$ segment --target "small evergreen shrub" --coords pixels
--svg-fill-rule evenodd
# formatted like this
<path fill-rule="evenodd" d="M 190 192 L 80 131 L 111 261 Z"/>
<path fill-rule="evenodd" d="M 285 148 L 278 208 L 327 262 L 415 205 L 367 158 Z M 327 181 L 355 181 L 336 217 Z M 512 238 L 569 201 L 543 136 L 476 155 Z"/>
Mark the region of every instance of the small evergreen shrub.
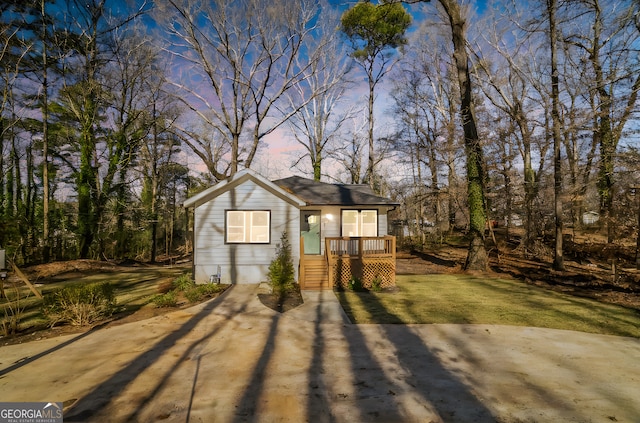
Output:
<path fill-rule="evenodd" d="M 268 279 L 273 292 L 278 298 L 279 302 L 283 301 L 287 294 L 293 290 L 295 286 L 294 272 L 294 268 L 290 243 L 286 231 L 283 231 L 280 242 L 276 248 L 276 256 L 269 265 Z"/>
<path fill-rule="evenodd" d="M 75 284 L 67 286 L 48 295 L 44 299 L 42 311 L 49 321 L 50 325 L 53 326 L 58 323 L 68 323 L 74 326 L 81 326 L 88 325 L 111 315 L 115 309 L 116 303 L 114 288 L 110 283 L 102 283 L 100 284 Z"/>
<path fill-rule="evenodd" d="M 358 292 L 363 291 L 364 291 L 364 288 L 362 282 L 358 277 L 352 276 L 349 281 L 348 284 L 348 288 L 352 291 Z"/>
<path fill-rule="evenodd" d="M 371 291 L 376 292 L 380 292 L 382 289 L 382 279 L 380 276 L 376 276 L 372 281 Z"/>

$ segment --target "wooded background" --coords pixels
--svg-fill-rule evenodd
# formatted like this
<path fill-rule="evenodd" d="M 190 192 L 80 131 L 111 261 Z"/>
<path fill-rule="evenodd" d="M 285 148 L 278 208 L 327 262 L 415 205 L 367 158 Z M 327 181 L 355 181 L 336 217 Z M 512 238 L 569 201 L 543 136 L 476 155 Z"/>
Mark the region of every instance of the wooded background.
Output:
<path fill-rule="evenodd" d="M 0 112 L 0 245 L 18 265 L 78 258 L 155 260 L 188 253 L 188 217 L 180 203 L 188 196 L 249 166 L 270 177 L 289 172 L 329 182 L 366 183 L 402 204 L 394 216 L 394 230 L 416 249 L 441 240 L 456 229 L 485 242 L 485 221 L 506 229 L 507 237 L 517 235 L 523 251 L 534 256 L 542 249 L 555 249 L 554 266 L 562 267 L 562 239 L 584 229 L 601 234 L 608 243 L 635 243 L 640 219 L 640 152 L 637 97 L 640 86 L 640 3 L 636 0 L 532 0 L 524 3 L 501 0 L 480 5 L 459 0 L 378 4 L 358 14 L 356 2 L 342 5 L 314 0 L 225 0 L 160 2 L 89 0 L 0 2 L 0 87 L 3 97 Z M 267 159 L 269 148 L 284 140 L 298 147 L 291 154 Z"/>

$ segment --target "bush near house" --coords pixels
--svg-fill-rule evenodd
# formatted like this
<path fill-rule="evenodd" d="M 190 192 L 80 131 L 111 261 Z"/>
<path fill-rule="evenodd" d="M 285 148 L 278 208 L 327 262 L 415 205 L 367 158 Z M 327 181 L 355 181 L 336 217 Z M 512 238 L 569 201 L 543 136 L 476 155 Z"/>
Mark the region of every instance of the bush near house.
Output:
<path fill-rule="evenodd" d="M 277 296 L 279 303 L 283 302 L 288 293 L 292 292 L 295 288 L 294 268 L 290 243 L 286 231 L 284 231 L 281 236 L 280 244 L 277 245 L 276 256 L 270 264 L 269 268 L 268 279 L 272 288 L 273 294 Z"/>
<path fill-rule="evenodd" d="M 178 303 L 177 295 L 175 290 L 172 290 L 165 293 L 156 295 L 152 300 L 155 306 L 159 308 L 172 307 L 176 307 Z"/>
<path fill-rule="evenodd" d="M 171 284 L 171 289 L 167 292 L 157 295 L 153 298 L 153 302 L 157 308 L 170 307 L 176 307 L 179 302 L 179 298 L 182 294 L 186 298 L 188 302 L 193 303 L 199 302 L 220 292 L 225 288 L 218 284 L 196 284 L 194 280 L 187 274 L 183 274 L 175 279 Z"/>

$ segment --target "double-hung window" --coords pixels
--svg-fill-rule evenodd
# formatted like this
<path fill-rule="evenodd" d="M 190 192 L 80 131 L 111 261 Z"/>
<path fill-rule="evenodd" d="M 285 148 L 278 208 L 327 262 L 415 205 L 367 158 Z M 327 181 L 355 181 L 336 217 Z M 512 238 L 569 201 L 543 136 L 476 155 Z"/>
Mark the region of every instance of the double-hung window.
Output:
<path fill-rule="evenodd" d="M 342 226 L 342 236 L 349 237 L 374 237 L 378 236 L 378 232 L 377 228 L 378 224 L 377 217 L 377 210 L 342 210 L 341 222 Z"/>
<path fill-rule="evenodd" d="M 227 210 L 226 215 L 226 243 L 270 243 L 270 211 L 265 211 L 253 210 L 249 211 L 241 210 Z"/>

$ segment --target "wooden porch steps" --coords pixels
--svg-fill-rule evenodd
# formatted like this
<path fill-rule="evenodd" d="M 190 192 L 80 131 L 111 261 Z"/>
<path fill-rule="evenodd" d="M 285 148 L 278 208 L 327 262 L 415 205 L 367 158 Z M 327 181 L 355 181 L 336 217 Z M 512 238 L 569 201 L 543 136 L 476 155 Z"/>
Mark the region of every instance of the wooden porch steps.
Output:
<path fill-rule="evenodd" d="M 305 255 L 303 260 L 301 260 L 300 267 L 300 272 L 299 283 L 301 289 L 312 290 L 317 290 L 330 289 L 328 270 L 328 265 L 324 256 L 313 256 Z"/>

